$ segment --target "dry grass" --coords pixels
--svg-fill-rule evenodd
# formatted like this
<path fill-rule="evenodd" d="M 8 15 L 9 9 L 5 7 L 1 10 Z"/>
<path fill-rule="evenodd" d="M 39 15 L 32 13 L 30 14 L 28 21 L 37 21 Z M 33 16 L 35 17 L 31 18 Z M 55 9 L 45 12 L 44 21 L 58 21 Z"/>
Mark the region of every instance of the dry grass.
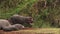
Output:
<path fill-rule="evenodd" d="M 17 31 L 5 32 L 1 30 L 0 33 L 1 34 L 60 34 L 59 31 L 60 33 L 60 28 L 33 28 L 31 29 L 25 29 Z"/>

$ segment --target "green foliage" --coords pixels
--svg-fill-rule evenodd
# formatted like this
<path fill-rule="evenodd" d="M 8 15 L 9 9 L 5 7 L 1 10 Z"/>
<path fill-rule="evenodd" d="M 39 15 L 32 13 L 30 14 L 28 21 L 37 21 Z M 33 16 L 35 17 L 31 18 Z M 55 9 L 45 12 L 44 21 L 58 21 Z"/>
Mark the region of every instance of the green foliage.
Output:
<path fill-rule="evenodd" d="M 41 28 L 45 27 L 43 28 L 48 27 L 56 27 L 56 26 L 53 25 L 51 26 L 52 21 L 53 22 L 57 24 L 54 24 L 58 26 L 57 27 L 60 25 L 60 23 L 59 25 L 60 21 L 58 24 L 58 21 L 60 18 L 59 14 L 60 16 L 60 4 L 59 3 L 60 1 L 58 0 L 58 3 L 57 0 L 44 0 L 46 1 L 42 0 L 0 0 L 0 18 L 6 19 L 13 15 L 14 14 L 19 14 L 25 16 L 32 16 L 34 18 L 34 22 L 33 25 L 34 23 L 33 27 L 39 28 L 37 27 Z M 46 6 L 45 8 L 45 4 L 46 2 Z M 57 19 L 57 20 L 56 21 L 56 19 Z"/>
<path fill-rule="evenodd" d="M 3 6 L 4 7 L 4 5 L 6 2 L 7 4 L 6 5 L 7 7 L 3 8 L 1 10 L 0 9 L 0 14 L 1 18 L 8 18 L 12 15 L 18 13 L 28 5 L 32 5 L 36 0 L 31 1 L 33 0 L 21 0 L 20 2 L 16 0 L 15 1 L 16 3 L 17 5 L 15 7 L 15 3 L 12 4 L 11 5 L 8 3 L 10 3 L 15 2 L 13 1 L 15 0 L 7 0 L 5 1 L 5 3 L 4 3 L 3 2 L 3 5 L 1 3 L 0 7 L 2 7 Z M 13 6 L 14 7 L 10 6 L 13 5 Z M 10 7 L 9 9 L 9 5 Z M 8 1 L 9 1 L 10 2 L 8 2 Z M 3 9 L 4 9 L 4 10 L 3 11 Z M 4 15 L 5 15 L 5 16 L 4 17 Z M 7 17 L 7 15 L 8 15 L 8 16 Z"/>

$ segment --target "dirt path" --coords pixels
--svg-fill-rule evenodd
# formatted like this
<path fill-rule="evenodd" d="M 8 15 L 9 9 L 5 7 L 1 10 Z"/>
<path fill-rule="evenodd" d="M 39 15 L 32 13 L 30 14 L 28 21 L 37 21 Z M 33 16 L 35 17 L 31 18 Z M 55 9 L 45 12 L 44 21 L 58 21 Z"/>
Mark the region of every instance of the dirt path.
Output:
<path fill-rule="evenodd" d="M 0 33 L 1 34 L 60 34 L 60 28 L 27 28 L 29 29 L 25 29 L 17 31 L 5 32 L 1 30 Z"/>

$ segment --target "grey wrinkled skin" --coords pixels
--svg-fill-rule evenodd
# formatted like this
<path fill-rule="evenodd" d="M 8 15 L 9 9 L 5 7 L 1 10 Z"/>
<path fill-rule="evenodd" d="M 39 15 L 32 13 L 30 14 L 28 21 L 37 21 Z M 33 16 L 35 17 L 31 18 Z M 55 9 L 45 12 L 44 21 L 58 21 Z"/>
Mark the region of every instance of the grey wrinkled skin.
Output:
<path fill-rule="evenodd" d="M 13 31 L 18 30 L 16 27 L 11 25 L 11 26 L 1 28 L 4 30 L 2 31 Z"/>
<path fill-rule="evenodd" d="M 32 27 L 32 25 L 31 25 L 33 22 L 33 18 L 31 17 L 27 17 L 16 14 L 16 15 L 11 16 L 8 20 L 10 22 L 12 23 L 10 24 L 21 24 L 25 26 L 26 27 Z"/>
<path fill-rule="evenodd" d="M 15 24 L 7 27 L 3 27 L 3 30 L 6 31 L 12 31 L 19 30 L 24 28 L 24 26 L 20 24 Z"/>
<path fill-rule="evenodd" d="M 20 24 L 17 24 L 11 25 L 8 20 L 2 19 L 0 19 L 0 30 L 7 31 L 13 31 L 18 30 L 22 28 L 24 28 L 24 26 Z"/>
<path fill-rule="evenodd" d="M 23 25 L 19 24 L 15 24 L 12 26 L 14 26 L 18 29 L 22 29 L 25 28 Z"/>
<path fill-rule="evenodd" d="M 2 27 L 8 26 L 12 25 L 7 21 L 9 20 L 0 19 L 0 29 L 2 29 Z"/>

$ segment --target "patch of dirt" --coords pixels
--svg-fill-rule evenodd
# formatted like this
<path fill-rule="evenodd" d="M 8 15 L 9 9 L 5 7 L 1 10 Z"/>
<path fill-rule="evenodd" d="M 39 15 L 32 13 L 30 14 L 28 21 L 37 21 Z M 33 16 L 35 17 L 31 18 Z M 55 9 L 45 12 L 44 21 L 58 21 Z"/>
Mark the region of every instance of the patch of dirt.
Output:
<path fill-rule="evenodd" d="M 18 31 L 15 31 L 7 32 L 0 30 L 0 34 L 59 34 L 60 29 L 58 28 L 25 28 Z"/>

